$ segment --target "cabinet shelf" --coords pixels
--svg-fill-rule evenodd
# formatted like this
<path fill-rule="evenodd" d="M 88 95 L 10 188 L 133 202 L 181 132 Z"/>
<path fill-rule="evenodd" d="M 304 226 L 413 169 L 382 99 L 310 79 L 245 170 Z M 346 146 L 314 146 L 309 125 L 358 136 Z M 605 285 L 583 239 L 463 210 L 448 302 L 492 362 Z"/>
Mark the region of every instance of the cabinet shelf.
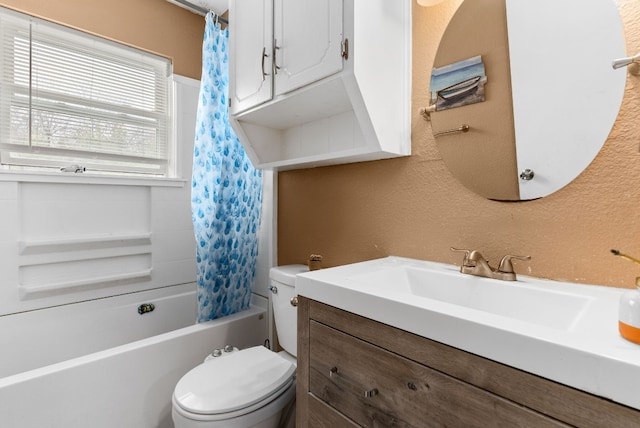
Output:
<path fill-rule="evenodd" d="M 330 111 L 334 115 L 348 112 L 353 110 L 341 76 L 334 75 L 319 83 L 311 84 L 293 93 L 282 95 L 271 101 L 234 116 L 238 122 L 247 123 L 277 130 L 286 130 L 325 118 Z"/>

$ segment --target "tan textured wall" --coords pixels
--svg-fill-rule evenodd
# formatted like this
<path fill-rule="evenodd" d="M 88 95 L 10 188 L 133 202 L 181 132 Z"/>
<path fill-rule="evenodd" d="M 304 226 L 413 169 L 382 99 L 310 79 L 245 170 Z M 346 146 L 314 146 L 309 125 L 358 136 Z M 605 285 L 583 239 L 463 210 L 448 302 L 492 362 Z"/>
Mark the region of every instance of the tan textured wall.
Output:
<path fill-rule="evenodd" d="M 199 80 L 201 72 L 201 51 L 204 26 L 204 18 L 162 0 L 0 0 L 0 5 L 56 22 L 162 55 L 173 59 L 174 73 Z"/>
<path fill-rule="evenodd" d="M 640 257 L 640 77 L 629 76 L 624 102 L 611 135 L 595 161 L 571 185 L 541 200 L 509 203 L 486 200 L 466 189 L 449 173 L 442 160 L 431 133 L 430 124 L 420 118 L 419 108 L 427 105 L 429 76 L 440 37 L 460 0 L 452 0 L 432 8 L 414 7 L 414 18 L 412 138 L 413 156 L 405 158 L 279 173 L 278 263 L 283 264 L 304 262 L 310 253 L 319 253 L 325 256 L 324 266 L 332 266 L 392 255 L 459 264 L 462 256 L 449 250 L 450 246 L 479 249 L 493 262 L 506 253 L 532 256 L 531 262 L 517 262 L 516 271 L 534 276 L 574 282 L 629 287 L 640 274 L 640 267 L 610 255 L 609 250 L 615 248 Z M 640 52 L 640 2 L 636 0 L 620 0 L 628 54 Z"/>

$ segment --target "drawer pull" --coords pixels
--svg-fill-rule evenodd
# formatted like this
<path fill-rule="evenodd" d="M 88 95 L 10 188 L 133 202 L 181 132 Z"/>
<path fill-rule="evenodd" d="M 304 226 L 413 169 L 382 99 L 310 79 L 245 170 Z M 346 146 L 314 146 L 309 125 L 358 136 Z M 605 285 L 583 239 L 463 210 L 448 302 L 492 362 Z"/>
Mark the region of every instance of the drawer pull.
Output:
<path fill-rule="evenodd" d="M 332 367 L 330 370 L 329 376 L 335 383 L 340 385 L 346 387 L 356 394 L 364 397 L 365 398 L 370 398 L 378 395 L 378 390 L 375 388 L 367 390 L 351 381 L 340 375 L 337 367 Z"/>

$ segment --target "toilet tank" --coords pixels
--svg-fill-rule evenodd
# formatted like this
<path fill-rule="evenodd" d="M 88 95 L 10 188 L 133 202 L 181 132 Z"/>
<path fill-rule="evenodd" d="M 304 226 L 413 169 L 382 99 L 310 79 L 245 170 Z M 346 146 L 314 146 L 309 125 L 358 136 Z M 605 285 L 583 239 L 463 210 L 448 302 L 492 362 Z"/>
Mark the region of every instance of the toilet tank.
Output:
<path fill-rule="evenodd" d="M 270 269 L 271 297 L 278 340 L 283 349 L 293 356 L 297 356 L 297 308 L 291 304 L 291 299 L 297 296 L 295 285 L 295 278 L 296 274 L 309 271 L 306 265 L 295 264 L 297 265 L 287 265 L 275 267 Z"/>

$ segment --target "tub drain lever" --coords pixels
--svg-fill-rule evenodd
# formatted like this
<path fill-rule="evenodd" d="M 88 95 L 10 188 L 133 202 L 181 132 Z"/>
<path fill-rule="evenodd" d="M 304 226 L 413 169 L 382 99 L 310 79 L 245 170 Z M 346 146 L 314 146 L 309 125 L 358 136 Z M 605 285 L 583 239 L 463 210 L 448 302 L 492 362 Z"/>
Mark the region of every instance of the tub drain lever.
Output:
<path fill-rule="evenodd" d="M 146 313 L 151 312 L 155 309 L 155 305 L 152 303 L 144 303 L 146 304 L 141 304 L 138 308 L 138 312 L 141 316 L 142 315 Z"/>

